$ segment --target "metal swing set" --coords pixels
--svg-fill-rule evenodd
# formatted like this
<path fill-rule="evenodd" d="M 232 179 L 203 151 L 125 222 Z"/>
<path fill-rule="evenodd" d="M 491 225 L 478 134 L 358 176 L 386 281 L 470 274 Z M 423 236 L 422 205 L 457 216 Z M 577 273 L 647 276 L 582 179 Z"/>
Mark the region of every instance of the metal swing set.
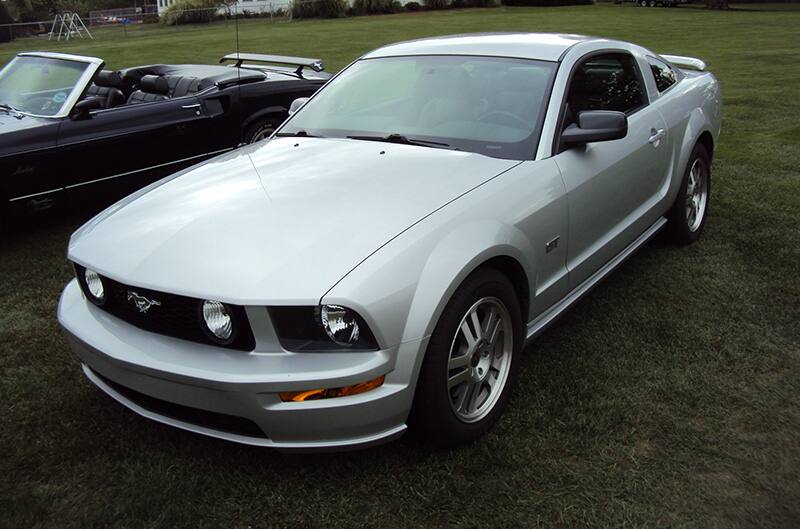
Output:
<path fill-rule="evenodd" d="M 76 34 L 79 38 L 84 38 L 83 31 L 87 34 L 90 39 L 94 39 L 92 35 L 77 12 L 63 13 L 55 15 L 48 40 L 51 40 L 56 33 L 56 27 L 58 27 L 57 37 L 57 41 L 60 41 L 63 35 L 65 40 L 69 40 L 71 36 Z"/>

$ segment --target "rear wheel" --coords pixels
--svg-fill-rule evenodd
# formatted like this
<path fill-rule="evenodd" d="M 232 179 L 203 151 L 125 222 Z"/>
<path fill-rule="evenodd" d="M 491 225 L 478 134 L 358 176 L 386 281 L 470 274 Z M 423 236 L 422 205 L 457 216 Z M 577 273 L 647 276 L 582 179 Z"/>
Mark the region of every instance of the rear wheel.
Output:
<path fill-rule="evenodd" d="M 668 227 L 670 238 L 675 242 L 681 244 L 689 244 L 698 240 L 705 225 L 709 206 L 711 189 L 710 166 L 710 157 L 703 144 L 697 144 L 694 148 L 687 166 L 678 196 L 669 214 L 669 222 Z"/>
<path fill-rule="evenodd" d="M 428 439 L 440 446 L 455 446 L 469 442 L 481 436 L 493 426 L 507 405 L 519 363 L 522 346 L 523 325 L 517 296 L 508 278 L 494 269 L 479 269 L 463 283 L 452 297 L 442 314 L 430 340 L 420 375 L 410 422 Z"/>
<path fill-rule="evenodd" d="M 259 119 L 254 123 L 248 127 L 244 135 L 243 140 L 244 144 L 250 144 L 270 137 L 280 123 L 281 119 L 270 116 Z"/>

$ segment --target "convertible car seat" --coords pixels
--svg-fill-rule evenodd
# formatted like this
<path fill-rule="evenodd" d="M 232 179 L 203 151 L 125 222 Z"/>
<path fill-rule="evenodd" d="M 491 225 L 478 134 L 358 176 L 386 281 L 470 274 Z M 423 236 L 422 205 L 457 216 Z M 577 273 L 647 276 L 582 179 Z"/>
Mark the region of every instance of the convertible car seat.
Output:
<path fill-rule="evenodd" d="M 127 101 L 127 105 L 157 101 L 169 99 L 169 85 L 166 78 L 162 76 L 150 75 L 143 75 L 139 82 L 138 89 L 132 92 Z"/>
<path fill-rule="evenodd" d="M 87 89 L 85 98 L 94 97 L 100 97 L 105 100 L 103 108 L 107 109 L 126 103 L 126 98 L 123 91 L 125 84 L 119 72 L 106 70 L 102 70 L 96 74 L 92 83 Z"/>
<path fill-rule="evenodd" d="M 169 87 L 168 96 L 171 98 L 181 97 L 193 94 L 199 91 L 200 83 L 200 79 L 195 77 L 185 76 L 166 75 L 162 77 L 166 79 Z"/>
<path fill-rule="evenodd" d="M 157 101 L 166 99 L 182 97 L 196 93 L 200 89 L 201 80 L 195 77 L 186 76 L 164 75 L 143 75 L 138 83 L 138 89 L 131 93 L 127 101 L 128 104 L 132 104 Z"/>

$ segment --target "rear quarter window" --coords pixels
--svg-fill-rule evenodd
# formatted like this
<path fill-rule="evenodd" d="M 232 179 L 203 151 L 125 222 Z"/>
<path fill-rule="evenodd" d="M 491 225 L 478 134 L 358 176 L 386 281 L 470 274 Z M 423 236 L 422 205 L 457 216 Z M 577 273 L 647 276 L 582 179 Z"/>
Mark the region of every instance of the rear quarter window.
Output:
<path fill-rule="evenodd" d="M 650 69 L 655 81 L 657 89 L 661 94 L 674 85 L 678 80 L 678 76 L 673 67 L 662 61 L 653 57 L 648 57 L 648 61 Z"/>

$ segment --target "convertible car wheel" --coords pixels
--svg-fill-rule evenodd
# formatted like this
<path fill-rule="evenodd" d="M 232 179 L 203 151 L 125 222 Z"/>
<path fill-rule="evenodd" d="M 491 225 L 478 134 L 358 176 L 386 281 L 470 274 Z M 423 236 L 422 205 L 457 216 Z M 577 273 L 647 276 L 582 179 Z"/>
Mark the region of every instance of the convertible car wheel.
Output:
<path fill-rule="evenodd" d="M 687 167 L 677 199 L 670 213 L 669 224 L 670 237 L 679 244 L 689 244 L 698 240 L 705 225 L 710 199 L 710 162 L 708 153 L 703 145 L 699 144 L 694 148 Z"/>
<path fill-rule="evenodd" d="M 250 144 L 270 137 L 280 123 L 280 120 L 269 118 L 262 118 L 248 128 L 244 137 L 244 143 Z"/>
<path fill-rule="evenodd" d="M 477 271 L 462 284 L 451 299 L 442 314 L 430 341 L 422 368 L 413 411 L 412 424 L 418 427 L 422 434 L 440 446 L 453 446 L 472 441 L 488 430 L 497 420 L 509 401 L 522 347 L 523 325 L 516 294 L 509 280 L 497 270 L 487 268 Z"/>

